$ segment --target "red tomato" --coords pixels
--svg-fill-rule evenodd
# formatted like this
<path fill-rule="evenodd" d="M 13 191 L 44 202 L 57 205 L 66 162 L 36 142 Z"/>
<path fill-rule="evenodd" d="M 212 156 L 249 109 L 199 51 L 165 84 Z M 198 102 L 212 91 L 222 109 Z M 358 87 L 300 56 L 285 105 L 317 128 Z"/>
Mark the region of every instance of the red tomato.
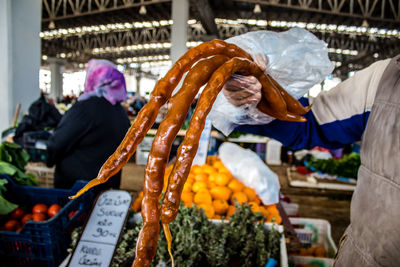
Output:
<path fill-rule="evenodd" d="M 45 213 L 34 213 L 32 216 L 33 221 L 40 222 L 45 221 L 47 219 L 47 215 L 46 217 Z"/>
<path fill-rule="evenodd" d="M 4 229 L 7 231 L 14 231 L 19 228 L 20 224 L 17 220 L 13 219 L 12 219 L 8 221 L 4 224 Z"/>
<path fill-rule="evenodd" d="M 71 219 L 72 219 L 72 218 L 77 212 L 77 210 L 73 211 L 72 211 L 68 214 L 68 218 Z"/>
<path fill-rule="evenodd" d="M 19 207 L 15 209 L 11 214 L 11 218 L 16 219 L 18 219 L 22 218 L 25 212 L 24 211 L 22 208 Z"/>
<path fill-rule="evenodd" d="M 37 204 L 33 206 L 32 211 L 33 214 L 38 213 L 47 213 L 48 208 L 47 205 L 43 204 Z"/>
<path fill-rule="evenodd" d="M 24 225 L 25 224 L 29 221 L 33 220 L 32 215 L 33 214 L 30 213 L 26 214 L 22 217 L 21 221 Z"/>
<path fill-rule="evenodd" d="M 54 216 L 61 210 L 61 206 L 57 204 L 54 204 L 49 207 L 47 212 L 50 218 Z"/>

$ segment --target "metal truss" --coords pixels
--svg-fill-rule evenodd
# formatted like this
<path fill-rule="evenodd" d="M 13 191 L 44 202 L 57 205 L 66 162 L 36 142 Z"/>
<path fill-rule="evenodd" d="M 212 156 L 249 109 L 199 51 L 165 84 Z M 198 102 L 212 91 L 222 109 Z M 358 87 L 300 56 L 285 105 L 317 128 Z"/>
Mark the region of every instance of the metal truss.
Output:
<path fill-rule="evenodd" d="M 169 55 L 169 48 L 155 48 L 150 46 L 150 44 L 164 43 L 170 43 L 171 31 L 170 26 L 162 26 L 164 27 L 132 29 L 124 31 L 92 34 L 59 38 L 48 40 L 42 39 L 42 53 L 50 57 L 59 56 L 62 54 L 71 61 L 84 63 L 89 59 L 93 57 L 100 57 L 115 60 L 119 58 L 140 57 L 164 55 Z M 313 32 L 317 37 L 325 41 L 332 50 L 329 54 L 331 60 L 342 63 L 342 65 L 337 67 L 335 71 L 337 75 L 342 76 L 346 75 L 350 71 L 360 69 L 366 66 L 376 60 L 394 56 L 399 52 L 400 40 L 396 38 L 384 38 L 365 35 L 363 36 L 357 36 L 349 34 L 340 34 L 336 32 Z M 251 31 L 258 30 L 266 28 L 241 24 L 236 25 L 218 24 L 218 30 L 220 38 L 225 39 Z M 189 33 L 189 41 L 204 41 L 203 37 L 208 35 L 201 25 L 197 24 L 193 24 L 188 27 Z M 343 51 L 358 51 L 357 55 L 351 55 Z M 130 46 L 141 45 L 140 48 L 129 49 Z M 102 49 L 102 54 L 96 54 L 96 49 Z"/>
<path fill-rule="evenodd" d="M 268 6 L 273 6 L 299 10 L 336 15 L 353 17 L 362 19 L 373 20 L 377 20 L 389 22 L 400 22 L 400 6 L 398 0 L 296 0 L 298 1 L 290 0 L 233 0 L 237 2 L 248 2 Z"/>
<path fill-rule="evenodd" d="M 339 62 L 342 64 L 334 69 L 334 73 L 341 78 L 347 78 L 348 72 L 362 69 L 377 60 L 384 59 L 397 55 L 400 51 L 400 40 L 397 38 L 384 38 L 371 35 L 355 35 L 350 33 L 324 32 L 314 31 L 313 33 L 320 39 L 325 41 L 328 45 L 328 48 L 334 49 L 336 52 L 330 52 L 329 56 L 332 61 Z M 237 25 L 233 26 L 220 24 L 219 26 L 220 35 L 224 39 L 228 38 L 251 31 L 270 29 L 268 30 L 287 30 L 285 29 L 272 29 L 263 27 L 243 25 Z M 358 51 L 357 55 L 344 54 L 345 51 Z"/>
<path fill-rule="evenodd" d="M 358 18 L 369 20 L 376 20 L 390 22 L 400 22 L 400 6 L 398 0 L 295 0 L 233 0 L 236 2 L 257 3 L 263 6 L 272 6 L 302 11 L 306 11 Z M 171 0 L 42 0 L 43 6 L 43 17 L 42 21 L 46 22 L 63 19 L 112 11 L 145 5 L 154 4 L 165 2 L 171 2 Z"/>
<path fill-rule="evenodd" d="M 85 35 L 80 37 L 76 36 L 64 38 L 58 38 L 50 40 L 42 40 L 45 49 L 52 47 L 56 50 L 48 51 L 55 53 L 76 51 L 91 52 L 96 48 L 119 47 L 141 44 L 160 43 L 170 42 L 171 30 L 169 26 L 164 27 L 135 29 L 117 32 L 100 33 L 89 35 Z M 345 50 L 354 50 L 370 52 L 387 47 L 391 44 L 399 45 L 400 41 L 396 39 L 367 36 L 353 36 L 350 34 L 342 34 L 326 32 L 313 32 L 316 36 L 328 43 L 328 47 Z M 235 26 L 223 24 L 218 24 L 219 35 L 222 39 L 226 39 L 235 36 L 251 31 L 265 29 L 265 27 L 250 26 L 240 24 Z M 203 36 L 207 34 L 204 29 L 198 25 L 192 25 L 189 28 L 189 41 L 203 41 Z"/>
<path fill-rule="evenodd" d="M 76 17 L 80 16 L 96 14 L 105 12 L 114 11 L 127 8 L 143 6 L 144 5 L 155 4 L 165 2 L 171 2 L 171 0 L 42 0 L 42 10 L 43 14 L 42 17 L 42 21 L 45 22 Z"/>
<path fill-rule="evenodd" d="M 94 35 L 87 35 L 80 38 L 67 38 L 66 40 L 62 40 L 63 46 L 70 50 L 90 52 L 96 48 L 119 47 L 132 45 L 137 44 L 162 43 L 166 42 L 170 42 L 171 31 L 170 27 L 161 27 L 159 28 L 137 29 L 136 30 L 120 32 L 105 33 Z"/>

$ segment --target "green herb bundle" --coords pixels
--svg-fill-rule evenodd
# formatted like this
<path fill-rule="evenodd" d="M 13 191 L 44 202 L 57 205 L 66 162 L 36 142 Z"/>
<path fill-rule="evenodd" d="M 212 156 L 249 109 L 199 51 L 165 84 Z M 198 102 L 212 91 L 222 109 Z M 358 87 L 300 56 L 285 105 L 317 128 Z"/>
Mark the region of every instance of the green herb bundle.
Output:
<path fill-rule="evenodd" d="M 280 260 L 280 240 L 281 234 L 274 228 L 268 231 L 264 228 L 263 219 L 261 215 L 253 213 L 249 206 L 237 205 L 235 213 L 230 218 L 229 222 L 225 223 L 221 221 L 216 223 L 212 222 L 205 216 L 203 211 L 199 210 L 194 207 L 189 208 L 181 205 L 177 218 L 170 225 L 170 229 L 173 237 L 172 244 L 172 251 L 176 266 L 264 266 L 270 257 Z M 124 228 L 119 245 L 116 250 L 112 263 L 112 267 L 120 267 L 131 266 L 134 258 L 135 247 L 139 231 L 141 227 L 141 223 L 138 224 L 128 225 Z M 171 264 L 170 258 L 167 249 L 167 242 L 161 231 L 158 242 L 158 248 L 154 259 L 152 265 L 156 267 L 159 262 L 165 262 L 167 266 Z M 75 246 L 79 235 L 75 231 L 72 247 Z"/>

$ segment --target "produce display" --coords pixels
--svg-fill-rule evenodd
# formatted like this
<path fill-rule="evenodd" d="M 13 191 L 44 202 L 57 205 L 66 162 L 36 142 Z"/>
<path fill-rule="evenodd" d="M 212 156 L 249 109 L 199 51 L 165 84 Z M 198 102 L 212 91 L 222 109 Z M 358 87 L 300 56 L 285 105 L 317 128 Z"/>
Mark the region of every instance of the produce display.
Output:
<path fill-rule="evenodd" d="M 53 204 L 49 206 L 42 203 L 37 203 L 29 210 L 24 209 L 20 207 L 16 208 L 9 214 L 6 217 L 2 218 L 3 223 L 0 230 L 7 231 L 15 231 L 19 232 L 26 223 L 30 221 L 41 222 L 45 221 L 53 217 L 61 210 L 61 206 L 57 204 Z"/>
<path fill-rule="evenodd" d="M 360 155 L 356 153 L 350 153 L 350 154 L 343 156 L 343 158 L 338 160 L 336 159 L 319 159 L 313 158 L 308 162 L 307 167 L 317 171 L 323 172 L 332 175 L 336 175 L 342 177 L 353 178 L 357 178 L 358 170 L 361 164 Z"/>
<path fill-rule="evenodd" d="M 280 261 L 280 242 L 281 234 L 273 227 L 270 231 L 265 228 L 261 222 L 265 220 L 260 214 L 253 213 L 248 205 L 238 205 L 235 212 L 227 223 L 211 222 L 205 215 L 203 211 L 192 207 L 181 206 L 178 214 L 176 218 L 170 225 L 171 231 L 175 237 L 172 242 L 173 254 L 176 266 L 264 266 L 270 257 Z M 135 246 L 142 224 L 141 222 L 137 223 L 128 223 L 121 233 L 121 239 L 111 263 L 111 267 L 130 267 L 135 256 Z M 167 242 L 164 236 L 160 235 L 158 238 L 158 245 L 156 254 L 151 266 L 156 266 L 160 261 L 170 266 L 171 262 L 168 252 Z M 83 228 L 77 228 L 72 235 L 72 248 L 76 246 Z"/>
<path fill-rule="evenodd" d="M 304 108 L 296 99 L 292 97 L 269 76 L 265 74 L 252 60 L 250 56 L 237 46 L 219 40 L 215 40 L 200 45 L 187 51 L 172 67 L 162 79 L 158 81 L 150 96 L 150 100 L 142 109 L 121 144 L 100 170 L 97 178 L 91 181 L 73 197 L 77 197 L 92 187 L 105 182 L 113 175 L 117 173 L 134 153 L 138 145 L 143 139 L 146 133 L 153 124 L 156 118 L 158 111 L 169 99 L 170 103 L 167 115 L 159 127 L 151 149 L 145 173 L 145 183 L 142 212 L 144 223 L 137 242 L 134 266 L 149 266 L 156 252 L 158 236 L 160 228 L 159 220 L 161 219 L 165 234 L 170 242 L 168 225 L 176 218 L 178 212 L 181 194 L 197 150 L 200 137 L 206 118 L 218 94 L 225 83 L 233 73 L 255 76 L 261 84 L 263 97 L 257 107 L 261 112 L 282 120 L 304 122 L 305 118 L 300 116 L 308 111 L 310 107 Z M 177 152 L 177 160 L 170 174 L 166 191 L 161 208 L 159 202 L 163 186 L 165 169 L 172 143 L 180 128 L 185 118 L 191 103 L 200 88 L 207 83 L 198 102 L 185 137 Z M 186 71 L 189 71 L 183 83 L 181 90 L 171 98 L 171 94 Z M 190 69 L 199 59 L 215 56 L 204 60 Z"/>
<path fill-rule="evenodd" d="M 327 257 L 327 253 L 324 247 L 322 246 L 313 246 L 315 247 L 305 248 L 301 248 L 299 252 L 299 253 L 296 254 L 292 253 L 292 255 L 304 256 L 319 257 Z"/>
<path fill-rule="evenodd" d="M 7 142 L 3 142 L 0 146 L 0 174 L 4 174 L 8 175 L 13 178 L 16 183 L 20 185 L 37 186 L 38 183 L 33 174 L 25 174 L 25 167 L 29 160 L 29 156 L 23 149 L 20 145 L 13 143 Z"/>
<path fill-rule="evenodd" d="M 0 179 L 0 215 L 4 215 L 8 214 L 18 207 L 18 205 L 11 202 L 6 199 L 3 195 L 7 189 L 6 189 L 5 185 L 9 182 L 5 179 Z"/>
<path fill-rule="evenodd" d="M 20 145 L 13 143 L 7 142 L 3 142 L 0 146 L 0 174 L 8 175 L 18 184 L 23 185 L 34 186 L 39 185 L 33 174 L 25 174 L 25 167 L 27 164 L 29 159 L 29 155 L 24 151 Z M 19 206 L 7 200 L 3 195 L 7 190 L 5 185 L 9 182 L 5 179 L 0 179 L 0 215 L 8 214 Z"/>
<path fill-rule="evenodd" d="M 206 216 L 210 219 L 228 219 L 235 212 L 235 201 L 239 204 L 248 204 L 253 212 L 262 214 L 267 222 L 273 222 L 280 224 L 282 220 L 278 211 L 275 205 L 263 205 L 260 199 L 256 194 L 255 190 L 244 185 L 236 179 L 216 156 L 208 156 L 207 163 L 201 166 L 192 166 L 182 192 L 181 199 L 185 206 L 190 207 L 194 205 L 199 209 L 204 209 Z M 138 196 L 132 204 L 132 208 L 137 211 L 140 211 L 144 192 L 140 192 Z M 168 178 L 172 170 L 173 164 L 166 169 L 164 177 L 164 187 L 164 193 L 167 187 Z"/>

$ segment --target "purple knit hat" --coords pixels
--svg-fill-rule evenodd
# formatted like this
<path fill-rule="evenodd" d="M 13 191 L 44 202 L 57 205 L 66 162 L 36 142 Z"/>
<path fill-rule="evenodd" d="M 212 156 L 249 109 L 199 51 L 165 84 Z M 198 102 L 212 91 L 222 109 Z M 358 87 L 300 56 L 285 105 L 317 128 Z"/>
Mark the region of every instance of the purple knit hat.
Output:
<path fill-rule="evenodd" d="M 107 100 L 113 105 L 120 102 L 125 100 L 127 95 L 125 80 L 123 75 L 112 62 L 105 60 L 92 59 L 88 63 L 86 70 L 86 76 L 84 94 L 79 97 L 78 101 L 82 101 L 88 99 L 93 96 L 103 97 Z"/>

